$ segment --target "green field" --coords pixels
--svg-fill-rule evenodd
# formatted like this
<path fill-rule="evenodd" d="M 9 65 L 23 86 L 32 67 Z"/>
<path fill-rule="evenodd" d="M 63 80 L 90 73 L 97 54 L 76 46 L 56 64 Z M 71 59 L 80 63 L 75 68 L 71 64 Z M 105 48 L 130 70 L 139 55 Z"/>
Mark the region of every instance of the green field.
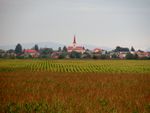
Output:
<path fill-rule="evenodd" d="M 0 60 L 0 72 L 13 72 L 18 71 L 42 72 L 66 72 L 89 73 L 150 73 L 150 60 Z"/>
<path fill-rule="evenodd" d="M 0 62 L 0 113 L 150 113 L 150 60 L 44 60 L 36 59 L 20 60 L 16 59 L 12 60 L 8 59 L 1 59 Z"/>

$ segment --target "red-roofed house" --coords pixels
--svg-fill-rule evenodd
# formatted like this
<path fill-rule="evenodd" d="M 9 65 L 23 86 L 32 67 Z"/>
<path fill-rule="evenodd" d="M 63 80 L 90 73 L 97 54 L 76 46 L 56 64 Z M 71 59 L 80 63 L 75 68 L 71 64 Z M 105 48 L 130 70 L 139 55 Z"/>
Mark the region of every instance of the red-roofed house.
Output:
<path fill-rule="evenodd" d="M 22 52 L 24 52 L 24 56 L 27 57 L 32 56 L 30 57 L 35 58 L 39 57 L 39 52 L 35 50 L 31 49 L 26 49 Z"/>
<path fill-rule="evenodd" d="M 96 48 L 92 51 L 95 53 L 98 53 L 102 52 L 102 49 L 98 48 Z"/>
<path fill-rule="evenodd" d="M 139 58 L 150 57 L 150 53 L 148 52 L 146 52 L 139 50 L 135 53 L 137 54 Z"/>

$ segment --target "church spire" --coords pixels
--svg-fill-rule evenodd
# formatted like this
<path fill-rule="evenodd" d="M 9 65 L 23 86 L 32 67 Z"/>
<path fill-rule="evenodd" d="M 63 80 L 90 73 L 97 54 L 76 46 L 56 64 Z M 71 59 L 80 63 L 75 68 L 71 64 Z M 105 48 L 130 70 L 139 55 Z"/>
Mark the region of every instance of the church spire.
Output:
<path fill-rule="evenodd" d="M 74 38 L 73 43 L 76 44 L 76 38 L 74 34 Z"/>
<path fill-rule="evenodd" d="M 76 46 L 76 36 L 74 34 L 73 46 L 74 49 Z"/>

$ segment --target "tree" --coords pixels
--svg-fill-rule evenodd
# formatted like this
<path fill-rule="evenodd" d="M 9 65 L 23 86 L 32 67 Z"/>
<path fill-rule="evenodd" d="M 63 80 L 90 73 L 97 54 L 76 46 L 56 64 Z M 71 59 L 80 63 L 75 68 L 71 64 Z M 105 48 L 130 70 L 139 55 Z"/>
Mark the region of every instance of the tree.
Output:
<path fill-rule="evenodd" d="M 126 55 L 126 59 L 134 59 L 134 55 L 130 53 L 127 53 Z"/>
<path fill-rule="evenodd" d="M 135 50 L 132 45 L 131 50 L 131 51 L 135 51 Z"/>
<path fill-rule="evenodd" d="M 67 47 L 65 45 L 63 48 L 63 52 L 67 52 Z"/>
<path fill-rule="evenodd" d="M 115 54 L 112 54 L 112 58 L 115 59 L 119 57 Z"/>
<path fill-rule="evenodd" d="M 63 59 L 66 58 L 67 54 L 68 53 L 64 52 L 59 55 L 59 59 Z"/>
<path fill-rule="evenodd" d="M 0 50 L 0 58 L 3 58 L 5 54 L 5 51 L 1 49 Z"/>
<path fill-rule="evenodd" d="M 115 52 L 121 52 L 119 51 L 129 52 L 129 48 L 125 48 L 118 46 L 117 46 L 115 50 Z"/>
<path fill-rule="evenodd" d="M 134 54 L 134 59 L 138 59 L 138 55 L 136 54 Z"/>
<path fill-rule="evenodd" d="M 40 54 L 43 55 L 48 55 L 52 53 L 53 51 L 53 49 L 51 48 L 43 48 L 41 49 L 40 50 Z"/>
<path fill-rule="evenodd" d="M 98 55 L 94 54 L 93 57 L 93 59 L 99 59 L 100 57 L 100 55 Z"/>
<path fill-rule="evenodd" d="M 81 57 L 84 58 L 92 58 L 92 55 L 90 53 L 86 52 L 84 52 Z"/>
<path fill-rule="evenodd" d="M 22 54 L 22 48 L 21 44 L 17 44 L 15 50 L 15 52 L 17 55 Z"/>
<path fill-rule="evenodd" d="M 40 55 L 42 58 L 46 58 L 51 57 L 49 56 L 53 53 L 53 49 L 51 48 L 44 48 L 40 49 Z"/>
<path fill-rule="evenodd" d="M 100 55 L 100 59 L 107 59 L 109 57 L 105 54 L 101 54 L 103 55 Z"/>
<path fill-rule="evenodd" d="M 58 50 L 58 52 L 61 52 L 61 47 L 59 47 Z"/>
<path fill-rule="evenodd" d="M 70 58 L 81 58 L 81 53 L 74 51 L 72 51 L 70 55 Z"/>
<path fill-rule="evenodd" d="M 37 51 L 39 51 L 39 48 L 37 44 L 34 46 L 34 49 Z"/>
<path fill-rule="evenodd" d="M 136 54 L 127 53 L 126 58 L 127 59 L 138 59 L 138 55 Z"/>

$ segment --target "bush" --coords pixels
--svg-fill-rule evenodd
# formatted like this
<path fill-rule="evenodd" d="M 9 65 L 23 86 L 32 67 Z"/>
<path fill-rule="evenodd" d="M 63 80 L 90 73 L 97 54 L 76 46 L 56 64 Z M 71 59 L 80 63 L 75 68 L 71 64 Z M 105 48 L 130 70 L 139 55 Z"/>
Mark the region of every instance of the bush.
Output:
<path fill-rule="evenodd" d="M 104 54 L 105 55 L 101 55 L 100 58 L 101 59 L 108 59 L 108 56 Z"/>
<path fill-rule="evenodd" d="M 93 59 L 99 59 L 100 57 L 101 56 L 95 55 L 93 55 Z"/>
<path fill-rule="evenodd" d="M 127 59 L 138 59 L 138 55 L 136 54 L 127 53 L 126 58 Z"/>
<path fill-rule="evenodd" d="M 81 58 L 81 53 L 74 51 L 72 51 L 70 55 L 70 58 Z"/>
<path fill-rule="evenodd" d="M 24 56 L 16 56 L 17 59 L 24 59 Z"/>
<path fill-rule="evenodd" d="M 59 59 L 63 59 L 66 58 L 67 54 L 68 53 L 63 53 L 65 52 L 61 53 L 59 56 Z"/>

